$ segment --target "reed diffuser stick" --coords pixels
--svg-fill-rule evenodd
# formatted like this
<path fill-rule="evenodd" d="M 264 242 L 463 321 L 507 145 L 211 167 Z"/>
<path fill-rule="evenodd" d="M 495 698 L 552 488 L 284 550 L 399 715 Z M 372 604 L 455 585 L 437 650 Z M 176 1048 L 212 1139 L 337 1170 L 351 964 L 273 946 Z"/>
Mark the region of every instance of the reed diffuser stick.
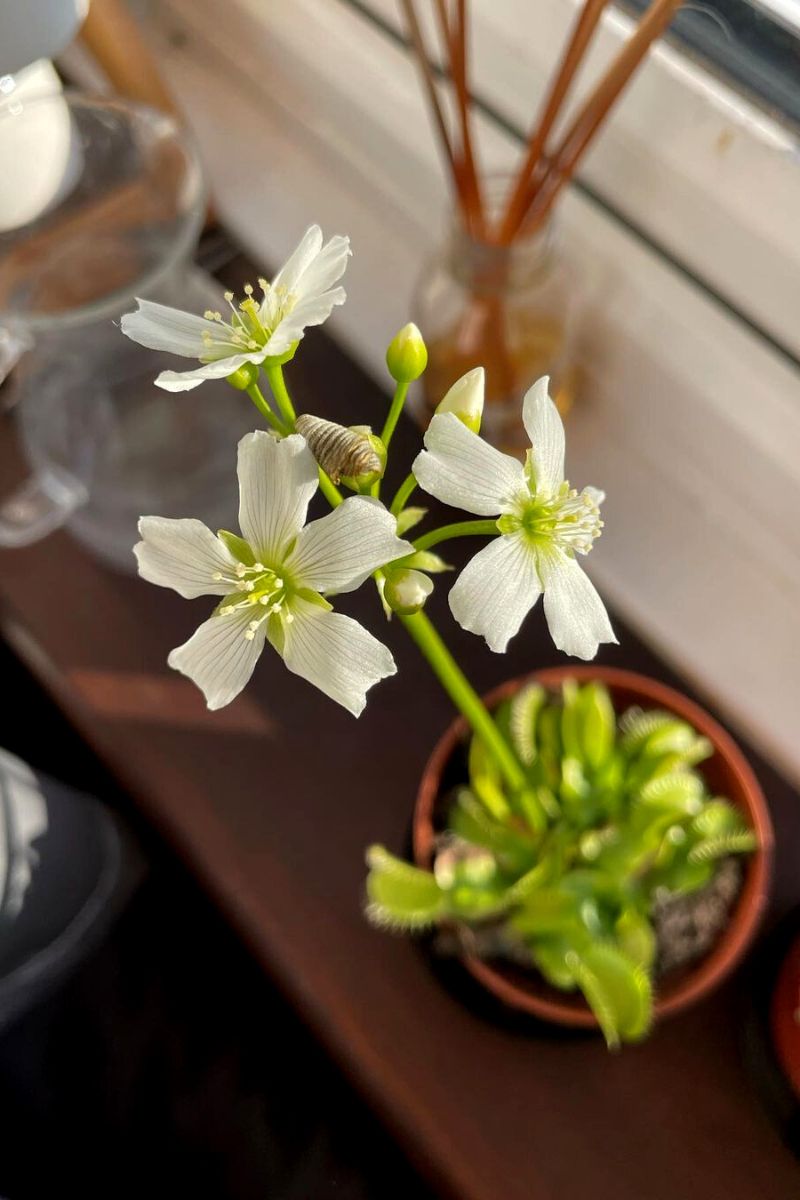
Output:
<path fill-rule="evenodd" d="M 544 177 L 531 196 L 531 207 L 521 223 L 527 236 L 534 232 L 545 222 L 560 191 L 569 182 L 581 158 L 621 92 L 644 59 L 652 43 L 666 28 L 683 0 L 652 0 L 633 33 L 581 107 L 550 158 L 550 165 Z"/>
<path fill-rule="evenodd" d="M 482 198 L 471 127 L 471 100 L 468 83 L 468 48 L 467 39 L 468 21 L 465 0 L 457 0 L 455 21 L 451 25 L 451 72 L 455 84 L 464 171 L 475 230 L 479 235 L 485 235 L 486 215 Z"/>
<path fill-rule="evenodd" d="M 543 165 L 543 156 L 550 134 L 608 0 L 585 0 L 562 57 L 560 65 L 553 79 L 539 118 L 530 135 L 526 155 L 495 236 L 499 244 L 508 244 L 520 227 L 530 200 L 530 187 L 536 173 Z"/>
<path fill-rule="evenodd" d="M 455 156 L 449 131 L 444 116 L 423 36 L 412 0 L 400 0 L 404 15 L 408 33 L 413 46 L 424 90 L 426 94 L 441 148 L 450 168 L 450 175 L 460 207 L 466 211 L 466 205 L 463 182 L 463 175 Z"/>

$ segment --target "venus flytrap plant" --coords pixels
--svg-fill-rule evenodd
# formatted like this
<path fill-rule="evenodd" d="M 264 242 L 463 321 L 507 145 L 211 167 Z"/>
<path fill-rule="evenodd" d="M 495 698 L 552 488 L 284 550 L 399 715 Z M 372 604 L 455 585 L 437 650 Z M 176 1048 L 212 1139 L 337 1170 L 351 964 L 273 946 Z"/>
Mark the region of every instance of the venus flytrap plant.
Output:
<path fill-rule="evenodd" d="M 467 758 L 468 784 L 451 795 L 431 872 L 401 862 L 379 845 L 368 850 L 367 915 L 376 925 L 400 932 L 420 932 L 442 926 L 456 930 L 470 952 L 504 956 L 536 967 L 555 988 L 582 991 L 611 1046 L 643 1037 L 650 1027 L 659 915 L 671 901 L 712 884 L 719 862 L 755 849 L 755 836 L 728 801 L 710 795 L 695 765 L 709 755 L 711 746 L 686 723 L 667 713 L 629 709 L 617 723 L 610 697 L 602 685 L 567 683 L 558 697 L 536 684 L 523 688 L 495 714 L 525 770 L 528 787 L 539 803 L 533 814 L 507 786 L 478 735 L 473 735 Z"/>
<path fill-rule="evenodd" d="M 564 652 L 592 659 L 600 643 L 616 640 L 601 599 L 578 565 L 601 531 L 600 491 L 572 489 L 564 476 L 564 430 L 542 379 L 526 395 L 522 414 L 532 444 L 524 465 L 481 440 L 484 370 L 469 371 L 444 397 L 425 434 L 423 448 L 387 508 L 380 500 L 383 476 L 410 385 L 426 369 L 427 349 L 417 327 L 407 324 L 388 346 L 387 367 L 397 386 L 379 437 L 368 425 L 347 428 L 311 413 L 298 416 L 283 373 L 307 327 L 322 323 L 346 295 L 339 283 L 350 252 L 347 238 L 324 239 L 313 225 L 273 281 L 259 280 L 260 299 L 248 284 L 239 303 L 228 293 L 229 313 L 190 314 L 144 302 L 121 322 L 123 333 L 145 345 L 198 360 L 190 372 L 161 372 L 158 385 L 179 392 L 220 377 L 247 394 L 269 430 L 251 433 L 239 443 L 240 533 L 212 532 L 198 521 L 142 517 L 136 555 L 142 577 L 187 596 L 216 595 L 217 609 L 167 661 L 201 687 L 210 709 L 228 704 L 246 685 L 267 642 L 290 669 L 358 716 L 369 688 L 396 671 L 390 650 L 353 619 L 334 611 L 331 599 L 373 579 L 387 616 L 397 617 L 474 733 L 469 759 L 470 785 L 455 798 L 433 874 L 421 872 L 375 847 L 370 853 L 370 915 L 380 923 L 411 930 L 450 920 L 479 929 L 499 921 L 508 943 L 559 987 L 581 987 L 610 1041 L 640 1036 L 647 1027 L 652 940 L 645 883 L 688 890 L 708 879 L 720 857 L 748 849 L 751 838 L 722 800 L 708 801 L 690 770 L 703 748 L 690 731 L 654 714 L 626 718 L 618 732 L 602 692 L 590 688 L 566 694 L 561 708 L 535 689 L 523 692 L 507 710 L 491 715 L 440 637 L 426 610 L 437 577 L 451 568 L 432 548 L 453 538 L 478 534 L 492 539 L 462 571 L 449 594 L 451 612 L 459 623 L 502 653 L 541 594 L 552 639 Z M 437 527 L 405 541 L 427 515 L 427 508 L 408 504 L 417 487 L 479 518 Z M 318 488 L 334 511 L 306 524 L 307 507 Z"/>

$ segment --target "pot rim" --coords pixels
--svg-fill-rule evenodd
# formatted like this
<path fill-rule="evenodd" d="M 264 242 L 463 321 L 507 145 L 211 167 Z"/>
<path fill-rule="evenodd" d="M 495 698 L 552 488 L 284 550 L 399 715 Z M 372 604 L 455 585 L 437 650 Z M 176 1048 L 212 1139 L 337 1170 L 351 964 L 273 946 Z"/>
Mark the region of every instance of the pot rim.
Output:
<path fill-rule="evenodd" d="M 754 772 L 731 736 L 704 708 L 674 688 L 636 672 L 598 665 L 547 667 L 510 680 L 489 691 L 482 699 L 490 710 L 532 680 L 549 687 L 558 686 L 567 678 L 602 681 L 613 691 L 623 689 L 640 697 L 640 702 L 651 708 L 665 708 L 688 722 L 712 743 L 715 753 L 724 760 L 736 786 L 729 799 L 745 810 L 758 838 L 758 848 L 747 858 L 742 887 L 726 928 L 713 949 L 654 1000 L 654 1020 L 681 1012 L 704 997 L 727 977 L 743 957 L 755 935 L 768 898 L 775 835 L 766 801 Z M 554 1023 L 577 1028 L 600 1029 L 596 1018 L 582 999 L 559 1000 L 557 994 L 532 970 L 530 988 L 518 984 L 488 962 L 466 954 L 461 961 L 472 976 L 506 1005 Z M 433 820 L 444 767 L 469 728 L 464 716 L 455 718 L 437 743 L 424 769 L 415 804 L 413 822 L 413 853 L 417 866 L 430 868 L 434 835 Z"/>

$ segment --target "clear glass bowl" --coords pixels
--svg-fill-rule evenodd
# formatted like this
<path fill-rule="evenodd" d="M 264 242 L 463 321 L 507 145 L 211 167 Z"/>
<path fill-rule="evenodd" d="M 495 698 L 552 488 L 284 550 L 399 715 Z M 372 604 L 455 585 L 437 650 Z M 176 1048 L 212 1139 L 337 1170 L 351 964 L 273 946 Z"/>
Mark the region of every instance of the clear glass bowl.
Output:
<path fill-rule="evenodd" d="M 172 118 L 142 106 L 60 95 L 7 105 L 0 116 L 0 325 L 30 347 L 13 373 L 11 396 L 32 477 L 0 506 L 0 545 L 26 545 L 64 523 L 97 554 L 125 569 L 134 570 L 133 547 L 139 515 L 197 516 L 215 528 L 230 526 L 236 515 L 235 442 L 254 424 L 248 401 L 219 380 L 178 396 L 156 388 L 153 381 L 160 370 L 188 363 L 141 348 L 120 334 L 119 317 L 141 296 L 195 312 L 220 307 L 221 289 L 190 262 L 205 211 L 205 188 L 194 147 Z"/>

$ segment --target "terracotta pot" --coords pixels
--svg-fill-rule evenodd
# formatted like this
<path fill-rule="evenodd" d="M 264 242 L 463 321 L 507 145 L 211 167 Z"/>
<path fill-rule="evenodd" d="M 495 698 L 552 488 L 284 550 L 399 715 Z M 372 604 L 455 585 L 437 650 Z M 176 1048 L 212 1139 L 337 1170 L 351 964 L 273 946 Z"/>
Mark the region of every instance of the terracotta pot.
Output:
<path fill-rule="evenodd" d="M 599 666 L 567 666 L 544 670 L 507 682 L 483 698 L 490 709 L 517 691 L 523 684 L 534 680 L 550 688 L 559 687 L 567 677 L 581 681 L 598 680 L 608 687 L 617 713 L 632 705 L 668 710 L 689 723 L 712 743 L 715 754 L 699 767 L 713 793 L 722 795 L 741 808 L 758 837 L 759 848 L 743 861 L 745 874 L 741 891 L 727 927 L 713 950 L 702 960 L 665 976 L 660 983 L 654 1007 L 655 1019 L 680 1012 L 712 991 L 741 960 L 754 936 L 766 901 L 771 870 L 773 830 L 764 795 L 751 769 L 733 740 L 707 712 L 683 695 L 654 680 L 631 672 Z M 571 1027 L 598 1028 L 597 1021 L 580 993 L 565 993 L 552 988 L 535 970 L 466 956 L 462 962 L 473 977 L 503 1003 L 544 1020 Z M 436 746 L 424 772 L 416 802 L 413 826 L 413 851 L 418 866 L 431 867 L 443 776 L 468 727 L 461 717 L 451 725 Z"/>

